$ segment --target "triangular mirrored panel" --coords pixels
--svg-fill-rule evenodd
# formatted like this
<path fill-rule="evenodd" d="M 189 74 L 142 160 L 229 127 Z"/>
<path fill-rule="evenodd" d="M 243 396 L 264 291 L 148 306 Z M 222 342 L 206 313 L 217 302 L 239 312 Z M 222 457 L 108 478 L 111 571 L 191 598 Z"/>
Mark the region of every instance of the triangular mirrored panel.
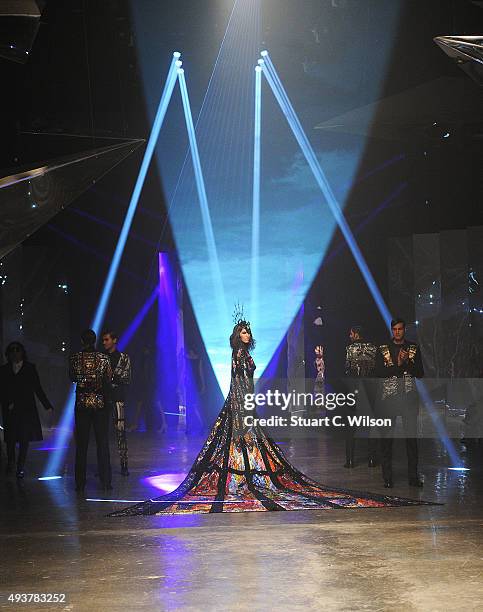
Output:
<path fill-rule="evenodd" d="M 90 150 L 77 154 L 51 160 L 18 173 L 0 178 L 0 258 L 4 256 L 38 229 L 140 146 L 144 141 L 140 139 L 126 141 L 113 145 Z"/>

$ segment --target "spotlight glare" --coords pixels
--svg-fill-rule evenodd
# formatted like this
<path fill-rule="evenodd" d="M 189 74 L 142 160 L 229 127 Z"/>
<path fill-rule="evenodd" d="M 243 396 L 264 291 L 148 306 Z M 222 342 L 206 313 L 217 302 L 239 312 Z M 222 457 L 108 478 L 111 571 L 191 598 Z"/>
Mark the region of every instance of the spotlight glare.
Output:
<path fill-rule="evenodd" d="M 181 56 L 181 53 L 176 51 L 173 53 L 173 57 L 177 59 Z"/>
<path fill-rule="evenodd" d="M 261 50 L 261 56 L 264 57 L 268 56 L 268 52 L 267 50 L 263 50 L 262 52 Z"/>
<path fill-rule="evenodd" d="M 451 471 L 459 471 L 463 472 L 470 471 L 470 469 L 465 467 L 448 467 L 447 469 Z"/>
<path fill-rule="evenodd" d="M 63 477 L 61 476 L 51 476 L 47 477 L 40 477 L 36 480 L 43 481 L 47 481 L 60 479 Z"/>
<path fill-rule="evenodd" d="M 176 67 L 180 68 L 182 66 L 183 62 L 179 60 L 178 61 L 177 60 L 175 64 L 176 66 Z"/>

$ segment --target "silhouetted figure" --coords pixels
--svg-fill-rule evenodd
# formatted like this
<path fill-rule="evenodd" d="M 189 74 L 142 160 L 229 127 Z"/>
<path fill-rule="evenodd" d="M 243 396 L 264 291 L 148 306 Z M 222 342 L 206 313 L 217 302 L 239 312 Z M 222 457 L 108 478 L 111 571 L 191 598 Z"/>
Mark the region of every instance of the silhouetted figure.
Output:
<path fill-rule="evenodd" d="M 147 430 L 155 430 L 161 433 L 166 432 L 167 428 L 166 419 L 163 408 L 156 393 L 156 389 L 158 384 L 157 378 L 156 357 L 150 346 L 145 346 L 143 350 L 140 367 L 136 372 L 140 372 L 136 376 L 136 391 L 139 398 L 137 402 L 133 425 L 127 429 L 130 432 L 138 430 L 141 415 L 143 415 Z"/>
<path fill-rule="evenodd" d="M 36 405 L 35 396 L 39 399 L 46 410 L 54 409 L 42 388 L 35 365 L 28 361 L 24 346 L 18 342 L 13 342 L 8 345 L 5 353 L 8 363 L 0 367 L 0 387 L 4 432 L 4 437 L 7 447 L 7 473 L 12 473 L 15 465 L 16 444 L 19 443 L 16 474 L 17 478 L 24 478 L 24 467 L 30 441 L 39 441 L 43 439 L 41 425 Z"/>
<path fill-rule="evenodd" d="M 186 356 L 186 366 L 188 370 L 186 378 L 186 402 L 187 406 L 186 421 L 186 434 L 199 433 L 204 430 L 204 423 L 201 415 L 200 396 L 204 394 L 206 389 L 202 360 L 200 356 L 193 347 L 189 347 Z"/>
<path fill-rule="evenodd" d="M 96 335 L 93 330 L 88 329 L 81 334 L 82 350 L 72 355 L 69 360 L 69 375 L 72 382 L 76 383 L 75 424 L 76 451 L 75 466 L 76 491 L 83 493 L 86 481 L 86 468 L 89 437 L 91 425 L 93 426 L 96 442 L 99 474 L 104 490 L 112 490 L 108 435 L 109 417 L 109 409 L 106 399 L 109 392 L 112 376 L 112 372 L 108 356 L 95 350 Z"/>

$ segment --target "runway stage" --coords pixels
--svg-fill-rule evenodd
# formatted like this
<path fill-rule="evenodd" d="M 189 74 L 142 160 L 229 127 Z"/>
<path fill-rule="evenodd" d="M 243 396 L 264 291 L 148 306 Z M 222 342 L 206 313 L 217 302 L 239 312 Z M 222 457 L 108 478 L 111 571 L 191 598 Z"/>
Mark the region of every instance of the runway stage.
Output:
<path fill-rule="evenodd" d="M 106 518 L 107 513 L 126 505 L 120 502 L 77 500 L 71 476 L 51 481 L 36 480 L 47 451 L 31 450 L 26 480 L 19 482 L 2 474 L 0 485 L 2 572 L 1 609 L 78 610 L 375 610 L 478 610 L 482 599 L 483 548 L 481 454 L 468 455 L 464 461 L 471 470 L 464 472 L 450 471 L 447 457 L 433 440 L 421 444 L 421 467 L 426 479 L 422 491 L 407 486 L 403 442 L 397 440 L 394 495 L 439 502 L 445 505 L 392 508 L 375 508 L 146 517 Z M 110 452 L 115 466 L 114 489 L 107 497 L 118 500 L 142 500 L 163 494 L 152 482 L 174 488 L 191 464 L 204 439 L 171 434 L 130 434 L 130 477 L 120 477 L 114 446 Z M 379 469 L 367 469 L 364 459 L 365 442 L 358 444 L 359 465 L 353 470 L 343 469 L 343 443 L 333 440 L 279 440 L 290 461 L 311 477 L 328 485 L 385 494 Z M 66 593 L 64 604 L 11 604 L 5 599 L 9 593 Z M 86 495 L 87 499 L 107 499 L 96 486 L 93 444 Z"/>

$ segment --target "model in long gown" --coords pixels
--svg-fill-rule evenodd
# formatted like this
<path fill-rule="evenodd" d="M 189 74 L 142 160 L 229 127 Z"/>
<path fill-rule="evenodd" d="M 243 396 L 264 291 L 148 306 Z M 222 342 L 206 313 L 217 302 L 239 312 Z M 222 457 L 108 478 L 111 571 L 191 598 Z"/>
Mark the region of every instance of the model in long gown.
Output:
<path fill-rule="evenodd" d="M 287 461 L 278 445 L 258 426 L 244 427 L 244 394 L 253 392 L 253 375 L 256 367 L 248 349 L 243 347 L 233 351 L 230 390 L 222 409 L 204 445 L 183 482 L 171 493 L 114 512 L 109 516 L 152 515 L 257 511 L 274 511 L 293 510 L 401 506 L 425 504 L 429 502 L 345 490 L 320 484 L 300 472 Z"/>

